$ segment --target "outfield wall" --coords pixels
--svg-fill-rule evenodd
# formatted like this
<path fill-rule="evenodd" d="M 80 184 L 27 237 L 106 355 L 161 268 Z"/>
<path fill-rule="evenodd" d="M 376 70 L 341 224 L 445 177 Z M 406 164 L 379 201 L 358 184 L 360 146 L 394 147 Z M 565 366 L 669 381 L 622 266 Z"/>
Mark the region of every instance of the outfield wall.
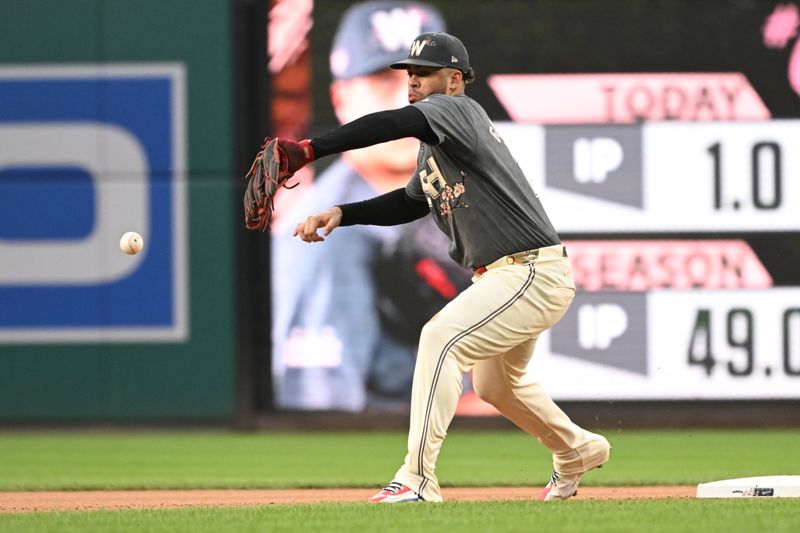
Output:
<path fill-rule="evenodd" d="M 50 421 L 231 420 L 234 409 L 233 232 L 232 167 L 232 9 L 229 0 L 73 0 L 5 0 L 0 17 L 0 249 L 0 421 Z M 145 238 L 145 252 L 131 258 L 120 252 L 117 243 L 123 231 L 139 231 Z"/>

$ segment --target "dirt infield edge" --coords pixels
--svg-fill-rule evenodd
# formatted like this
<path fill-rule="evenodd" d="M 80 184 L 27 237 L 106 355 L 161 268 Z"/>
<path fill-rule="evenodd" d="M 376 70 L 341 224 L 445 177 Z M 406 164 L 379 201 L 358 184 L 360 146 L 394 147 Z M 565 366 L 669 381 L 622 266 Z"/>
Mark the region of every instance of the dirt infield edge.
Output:
<path fill-rule="evenodd" d="M 96 510 L 151 509 L 193 507 L 216 507 L 282 505 L 333 502 L 364 502 L 375 493 L 375 489 L 259 489 L 237 490 L 160 490 L 0 492 L 0 512 L 88 511 Z M 696 494 L 696 486 L 649 486 L 645 487 L 581 487 L 575 499 L 588 500 L 659 499 L 693 498 Z M 447 501 L 530 500 L 536 499 L 539 489 L 524 487 L 463 487 L 465 488 L 443 488 L 443 498 Z"/>

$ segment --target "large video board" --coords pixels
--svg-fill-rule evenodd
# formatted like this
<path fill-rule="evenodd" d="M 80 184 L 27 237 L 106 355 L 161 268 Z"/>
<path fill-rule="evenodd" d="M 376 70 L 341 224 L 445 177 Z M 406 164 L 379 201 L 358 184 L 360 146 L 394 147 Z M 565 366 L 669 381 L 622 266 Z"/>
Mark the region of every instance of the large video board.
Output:
<path fill-rule="evenodd" d="M 308 112 L 294 126 L 306 136 L 327 130 L 357 111 L 369 112 L 369 100 L 379 93 L 383 107 L 399 107 L 391 76 L 375 70 L 344 80 L 342 74 L 368 60 L 348 51 L 353 39 L 373 39 L 382 53 L 407 52 L 399 43 L 409 41 L 424 24 L 440 23 L 465 42 L 479 78 L 466 92 L 483 105 L 535 188 L 568 249 L 579 294 L 565 318 L 539 340 L 529 371 L 556 399 L 593 400 L 800 398 L 800 29 L 800 8 L 796 2 L 669 2 L 507 2 L 504 9 L 478 1 L 430 2 L 440 21 L 424 7 L 394 5 L 343 37 L 338 23 L 351 2 L 315 3 L 304 55 L 310 75 Z M 331 236 L 322 248 L 286 245 L 285 230 L 316 206 L 363 199 L 381 192 L 396 161 L 375 152 L 359 157 L 318 161 L 301 198 L 285 210 L 273 236 L 273 373 L 278 407 L 294 409 L 396 409 L 407 404 L 416 343 L 413 331 L 427 320 L 430 301 L 452 294 L 433 280 L 447 279 L 455 290 L 464 279 L 439 262 L 438 278 L 418 262 L 431 258 L 417 251 L 415 276 L 384 275 L 411 234 L 438 261 L 436 229 L 346 228 Z M 468 375 L 460 413 L 490 412 L 472 396 Z M 383 159 L 383 182 L 363 176 L 369 158 Z M 400 292 L 419 305 L 388 302 L 386 295 Z M 398 142 L 390 152 L 398 158 L 406 148 Z"/>

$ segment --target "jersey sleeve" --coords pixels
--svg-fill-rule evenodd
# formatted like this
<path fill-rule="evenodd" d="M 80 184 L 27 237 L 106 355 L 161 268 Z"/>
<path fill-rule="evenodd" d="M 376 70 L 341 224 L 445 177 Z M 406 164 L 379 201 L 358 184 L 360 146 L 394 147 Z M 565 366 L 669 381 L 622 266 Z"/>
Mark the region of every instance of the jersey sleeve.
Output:
<path fill-rule="evenodd" d="M 405 190 L 409 197 L 416 200 L 423 201 L 427 201 L 424 193 L 422 187 L 417 170 L 406 185 Z"/>
<path fill-rule="evenodd" d="M 437 137 L 439 144 L 453 154 L 463 153 L 465 156 L 474 152 L 477 148 L 477 139 L 473 113 L 467 97 L 463 96 L 457 97 L 435 94 L 411 105 L 423 112 L 429 125 Z"/>

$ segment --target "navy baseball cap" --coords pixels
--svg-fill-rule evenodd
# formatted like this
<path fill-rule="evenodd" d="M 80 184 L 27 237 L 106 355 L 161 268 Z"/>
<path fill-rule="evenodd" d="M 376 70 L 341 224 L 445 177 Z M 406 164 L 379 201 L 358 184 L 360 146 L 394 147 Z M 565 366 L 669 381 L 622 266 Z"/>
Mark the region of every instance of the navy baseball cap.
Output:
<path fill-rule="evenodd" d="M 454 36 L 446 33 L 439 32 L 437 33 L 423 33 L 414 40 L 409 50 L 407 59 L 393 63 L 390 67 L 396 69 L 404 69 L 409 65 L 425 66 L 441 68 L 446 67 L 457 69 L 466 73 L 470 68 L 467 50 L 461 40 Z"/>
<path fill-rule="evenodd" d="M 436 32 L 445 30 L 444 18 L 437 9 L 423 2 L 378 0 L 357 3 L 349 8 L 342 17 L 335 35 L 330 55 L 330 69 L 335 80 L 349 79 L 374 73 L 386 69 L 389 64 L 405 58 L 408 44 L 416 35 L 426 32 Z"/>

